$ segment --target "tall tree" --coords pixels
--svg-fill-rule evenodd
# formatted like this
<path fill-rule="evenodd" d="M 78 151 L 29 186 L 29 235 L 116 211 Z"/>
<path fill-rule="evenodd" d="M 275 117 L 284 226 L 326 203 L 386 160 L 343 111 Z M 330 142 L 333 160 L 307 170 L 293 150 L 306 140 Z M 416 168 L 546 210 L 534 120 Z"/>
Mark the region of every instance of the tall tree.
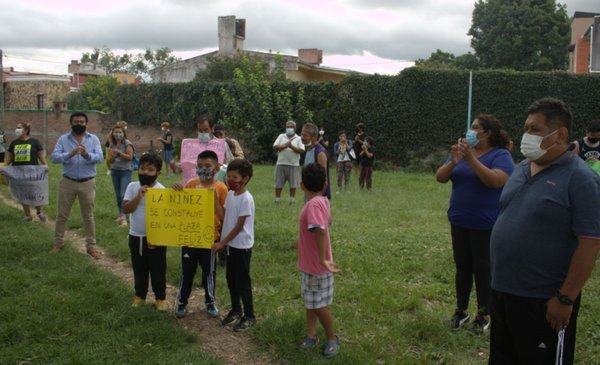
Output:
<path fill-rule="evenodd" d="M 468 33 L 472 37 L 471 45 L 484 68 L 508 68 L 518 70 L 557 70 L 566 68 L 568 60 L 567 48 L 570 38 L 570 22 L 565 5 L 557 4 L 555 0 L 477 0 L 472 16 L 472 25 Z"/>
<path fill-rule="evenodd" d="M 431 53 L 430 57 L 426 59 L 418 59 L 414 62 L 416 67 L 432 69 L 458 69 L 473 70 L 480 69 L 480 63 L 477 57 L 469 52 L 469 53 L 457 56 L 451 53 L 445 52 L 437 48 L 436 52 Z"/>
<path fill-rule="evenodd" d="M 107 113 L 114 113 L 114 100 L 115 90 L 118 85 L 118 81 L 114 77 L 108 76 L 90 77 L 78 92 L 68 94 L 67 103 L 71 109 L 86 110 L 98 110 Z"/>
<path fill-rule="evenodd" d="M 91 52 L 84 52 L 79 62 L 86 63 L 91 63 L 103 66 L 109 74 L 116 72 L 126 72 L 142 76 L 145 76 L 149 70 L 158 67 L 173 63 L 181 60 L 173 55 L 171 49 L 167 47 L 160 48 L 153 51 L 152 49 L 146 49 L 144 53 L 133 54 L 131 53 L 117 54 L 105 45 L 102 49 L 98 48 L 94 48 Z"/>

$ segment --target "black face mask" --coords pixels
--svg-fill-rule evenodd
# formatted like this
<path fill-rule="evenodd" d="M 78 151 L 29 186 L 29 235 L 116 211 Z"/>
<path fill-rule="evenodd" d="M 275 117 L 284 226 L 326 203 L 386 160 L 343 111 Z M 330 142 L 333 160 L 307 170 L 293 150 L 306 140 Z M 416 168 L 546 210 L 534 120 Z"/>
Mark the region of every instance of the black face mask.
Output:
<path fill-rule="evenodd" d="M 157 179 L 157 175 L 150 175 L 138 174 L 139 182 L 141 186 L 152 186 L 156 180 Z"/>
<path fill-rule="evenodd" d="M 84 133 L 86 130 L 86 125 L 77 124 L 73 124 L 75 125 L 72 125 L 72 130 L 76 135 L 80 135 Z"/>
<path fill-rule="evenodd" d="M 599 140 L 600 142 L 600 138 L 589 138 L 588 136 L 588 141 L 593 144 L 597 143 Z"/>

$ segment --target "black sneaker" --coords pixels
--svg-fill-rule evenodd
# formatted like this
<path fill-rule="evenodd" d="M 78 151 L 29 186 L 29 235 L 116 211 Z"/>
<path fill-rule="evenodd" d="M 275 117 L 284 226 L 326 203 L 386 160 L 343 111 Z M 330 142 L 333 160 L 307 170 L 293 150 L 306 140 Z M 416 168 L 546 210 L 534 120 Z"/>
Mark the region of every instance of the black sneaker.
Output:
<path fill-rule="evenodd" d="M 480 335 L 482 334 L 489 329 L 490 325 L 490 321 L 488 316 L 479 315 L 478 314 L 472 324 L 471 328 L 469 329 L 472 334 L 476 335 Z"/>
<path fill-rule="evenodd" d="M 451 320 L 451 326 L 452 330 L 458 330 L 464 326 L 469 320 L 470 318 L 469 314 L 461 310 L 456 310 L 455 314 Z"/>
<path fill-rule="evenodd" d="M 180 302 L 177 306 L 177 308 L 175 314 L 177 318 L 183 318 L 186 314 L 187 310 L 186 309 L 186 305 L 181 303 Z"/>
<path fill-rule="evenodd" d="M 240 320 L 242 314 L 231 311 L 230 311 L 226 317 L 221 321 L 221 325 L 224 326 L 230 325 L 231 324 Z"/>
<path fill-rule="evenodd" d="M 235 332 L 241 332 L 246 330 L 250 327 L 256 323 L 256 319 L 254 318 L 244 316 L 235 326 L 233 330 Z"/>

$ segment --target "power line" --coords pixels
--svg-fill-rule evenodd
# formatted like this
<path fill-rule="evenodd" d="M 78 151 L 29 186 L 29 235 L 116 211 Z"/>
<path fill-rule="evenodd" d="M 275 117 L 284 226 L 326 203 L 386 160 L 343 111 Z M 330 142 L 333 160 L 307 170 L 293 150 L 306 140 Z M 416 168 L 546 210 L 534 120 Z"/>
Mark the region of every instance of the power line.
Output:
<path fill-rule="evenodd" d="M 20 56 L 6 55 L 5 53 L 4 58 L 11 59 L 22 60 L 34 62 L 52 63 L 57 64 L 66 64 L 68 63 L 63 60 L 64 61 L 52 61 L 51 59 L 47 58 L 43 58 L 27 56 Z M 55 60 L 59 60 L 59 58 L 52 58 Z"/>

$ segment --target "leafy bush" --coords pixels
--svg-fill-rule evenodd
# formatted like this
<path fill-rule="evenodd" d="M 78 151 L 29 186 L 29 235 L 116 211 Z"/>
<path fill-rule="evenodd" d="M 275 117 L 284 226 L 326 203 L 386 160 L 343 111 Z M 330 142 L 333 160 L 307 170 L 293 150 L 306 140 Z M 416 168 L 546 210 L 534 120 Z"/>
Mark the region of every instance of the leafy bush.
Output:
<path fill-rule="evenodd" d="M 415 165 L 415 159 L 428 159 L 437 149 L 446 151 L 467 129 L 467 101 L 469 73 L 465 71 L 410 68 L 395 76 L 367 75 L 351 75 L 338 83 L 303 83 L 269 79 L 249 64 L 237 69 L 236 79 L 228 82 L 194 82 L 179 84 L 151 84 L 118 86 L 114 94 L 115 109 L 123 119 L 143 125 L 158 123 L 165 118 L 177 126 L 194 130 L 196 117 L 207 112 L 227 127 L 231 135 L 239 139 L 253 160 L 270 161 L 276 159 L 271 146 L 277 135 L 282 132 L 285 121 L 291 117 L 300 125 L 309 121 L 324 127 L 334 142 L 339 131 L 344 130 L 351 139 L 358 121 L 365 123 L 377 149 L 377 160 L 386 161 L 402 166 Z M 600 88 L 600 75 L 577 75 L 560 72 L 478 71 L 473 73 L 473 89 L 472 118 L 481 113 L 491 113 L 498 117 L 515 142 L 514 150 L 517 155 L 527 106 L 540 97 L 551 96 L 564 100 L 570 107 L 574 116 L 573 139 L 583 134 L 587 123 L 600 115 L 600 105 L 593 96 Z"/>

